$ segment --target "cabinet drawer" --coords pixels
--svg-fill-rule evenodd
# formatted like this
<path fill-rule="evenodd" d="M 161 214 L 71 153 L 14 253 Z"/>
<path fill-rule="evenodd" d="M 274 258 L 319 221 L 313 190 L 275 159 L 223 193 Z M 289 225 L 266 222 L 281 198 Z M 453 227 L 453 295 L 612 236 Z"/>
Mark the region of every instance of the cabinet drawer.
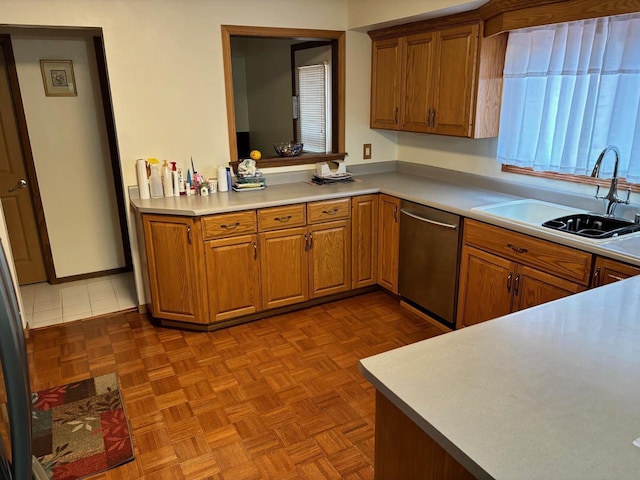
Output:
<path fill-rule="evenodd" d="M 240 212 L 216 215 L 205 217 L 202 220 L 203 235 L 205 240 L 229 236 L 256 232 L 256 215 L 254 210 Z"/>
<path fill-rule="evenodd" d="M 592 255 L 588 253 L 564 246 L 472 220 L 467 219 L 464 224 L 464 243 L 501 256 L 514 261 L 581 284 L 585 286 L 589 284 Z"/>
<path fill-rule="evenodd" d="M 327 221 L 350 218 L 350 198 L 344 198 L 336 200 L 314 202 L 307 204 L 307 216 L 309 224 Z"/>
<path fill-rule="evenodd" d="M 301 203 L 282 207 L 264 208 L 257 211 L 259 231 L 267 231 L 290 227 L 297 227 L 306 225 L 306 215 L 305 204 Z"/>

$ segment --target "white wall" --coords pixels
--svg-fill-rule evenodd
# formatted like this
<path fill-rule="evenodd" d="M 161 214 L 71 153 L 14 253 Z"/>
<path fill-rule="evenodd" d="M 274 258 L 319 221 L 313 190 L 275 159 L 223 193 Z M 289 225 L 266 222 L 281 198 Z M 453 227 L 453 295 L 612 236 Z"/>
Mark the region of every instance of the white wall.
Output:
<path fill-rule="evenodd" d="M 95 58 L 92 40 L 81 38 L 66 39 L 58 37 L 29 37 L 12 35 L 12 43 L 29 134 L 53 258 L 56 276 L 63 277 L 118 268 L 125 265 L 121 239 L 121 235 L 103 111 L 99 92 Z M 41 59 L 72 59 L 77 89 L 77 97 L 45 97 L 40 64 Z"/>

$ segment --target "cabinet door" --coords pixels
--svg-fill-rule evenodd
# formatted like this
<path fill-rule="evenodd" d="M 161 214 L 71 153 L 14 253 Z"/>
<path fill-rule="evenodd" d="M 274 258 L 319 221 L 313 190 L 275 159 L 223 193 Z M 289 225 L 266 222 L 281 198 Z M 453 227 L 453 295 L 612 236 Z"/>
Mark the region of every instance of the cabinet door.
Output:
<path fill-rule="evenodd" d="M 330 222 L 308 226 L 309 239 L 310 296 L 314 298 L 346 291 L 351 288 L 351 236 L 350 221 L 346 220 Z"/>
<path fill-rule="evenodd" d="M 259 250 L 261 277 L 262 308 L 267 309 L 307 301 L 308 295 L 307 235 L 305 227 L 272 231 L 259 234 Z"/>
<path fill-rule="evenodd" d="M 593 282 L 592 286 L 595 287 L 604 285 L 625 279 L 636 275 L 640 275 L 640 268 L 602 257 L 597 257 L 595 265 Z"/>
<path fill-rule="evenodd" d="M 434 96 L 432 105 L 435 110 L 435 125 L 432 132 L 439 134 L 469 137 L 472 132 L 472 106 L 474 99 L 476 83 L 475 78 L 478 47 L 478 24 L 450 28 L 438 32 L 438 40 L 436 44 L 436 66 L 434 72 Z"/>
<path fill-rule="evenodd" d="M 565 297 L 585 290 L 585 287 L 577 284 L 532 268 L 520 265 L 513 283 L 513 311 L 521 310 Z"/>
<path fill-rule="evenodd" d="M 352 289 L 377 284 L 377 255 L 378 233 L 378 194 L 353 197 L 352 203 Z"/>
<path fill-rule="evenodd" d="M 371 97 L 371 113 L 370 124 L 371 128 L 380 128 L 397 130 L 399 125 L 400 84 L 401 64 L 401 44 L 399 38 L 375 41 L 372 44 L 372 74 Z"/>
<path fill-rule="evenodd" d="M 400 199 L 382 194 L 379 199 L 379 231 L 378 254 L 378 284 L 395 294 L 398 293 L 399 227 L 399 221 Z"/>
<path fill-rule="evenodd" d="M 219 321 L 256 312 L 260 306 L 259 297 L 259 272 L 257 254 L 257 236 L 254 234 L 209 241 L 205 243 L 205 261 L 209 302 L 209 315 L 211 321 Z"/>
<path fill-rule="evenodd" d="M 459 295 L 458 299 L 457 328 L 469 326 L 510 313 L 511 309 L 511 293 L 516 272 L 516 264 L 503 258 L 465 245 L 462 250 Z"/>
<path fill-rule="evenodd" d="M 206 308 L 203 273 L 201 263 L 202 242 L 199 222 L 193 218 L 158 215 L 144 215 L 143 220 L 145 243 L 151 294 L 151 310 L 153 316 L 164 319 L 195 323 L 208 323 Z"/>
<path fill-rule="evenodd" d="M 431 130 L 433 85 L 433 74 L 435 50 L 434 34 L 430 32 L 404 37 L 402 71 L 401 124 L 400 129 L 404 131 L 427 132 Z"/>

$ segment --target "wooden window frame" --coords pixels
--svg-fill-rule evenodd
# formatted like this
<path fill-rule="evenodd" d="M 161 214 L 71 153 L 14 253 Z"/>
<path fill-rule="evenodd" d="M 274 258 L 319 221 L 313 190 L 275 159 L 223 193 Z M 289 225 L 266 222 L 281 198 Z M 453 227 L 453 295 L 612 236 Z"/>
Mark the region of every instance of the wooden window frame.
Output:
<path fill-rule="evenodd" d="M 236 137 L 235 114 L 231 54 L 231 36 L 239 36 L 273 38 L 297 38 L 302 39 L 335 42 L 336 46 L 335 62 L 332 67 L 336 71 L 332 79 L 338 83 L 332 88 L 335 93 L 333 101 L 337 108 L 334 112 L 333 124 L 334 128 L 334 143 L 338 150 L 327 154 L 304 154 L 294 157 L 264 158 L 258 162 L 260 168 L 311 164 L 328 160 L 345 159 L 345 131 L 346 51 L 346 37 L 344 31 L 304 29 L 222 25 L 222 46 L 225 86 L 228 127 L 230 154 L 230 164 L 235 170 L 239 162 Z"/>
<path fill-rule="evenodd" d="M 544 171 L 535 171 L 529 167 L 520 167 L 506 164 L 502 164 L 502 171 L 505 172 L 524 175 L 576 183 L 604 187 L 609 187 L 611 179 L 601 178 L 594 178 L 589 176 L 568 174 Z M 624 191 L 629 190 L 634 193 L 640 193 L 640 184 L 627 182 L 625 178 L 619 178 L 618 191 Z"/>

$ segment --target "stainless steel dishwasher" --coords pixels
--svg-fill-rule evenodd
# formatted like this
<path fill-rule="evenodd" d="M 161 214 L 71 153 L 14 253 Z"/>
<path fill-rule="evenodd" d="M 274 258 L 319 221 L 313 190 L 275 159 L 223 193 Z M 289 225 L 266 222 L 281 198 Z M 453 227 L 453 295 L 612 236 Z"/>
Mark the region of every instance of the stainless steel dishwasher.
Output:
<path fill-rule="evenodd" d="M 401 202 L 399 273 L 399 293 L 408 303 L 451 328 L 455 328 L 456 301 L 458 281 L 461 221 L 459 216 L 429 207 L 406 201 Z"/>

